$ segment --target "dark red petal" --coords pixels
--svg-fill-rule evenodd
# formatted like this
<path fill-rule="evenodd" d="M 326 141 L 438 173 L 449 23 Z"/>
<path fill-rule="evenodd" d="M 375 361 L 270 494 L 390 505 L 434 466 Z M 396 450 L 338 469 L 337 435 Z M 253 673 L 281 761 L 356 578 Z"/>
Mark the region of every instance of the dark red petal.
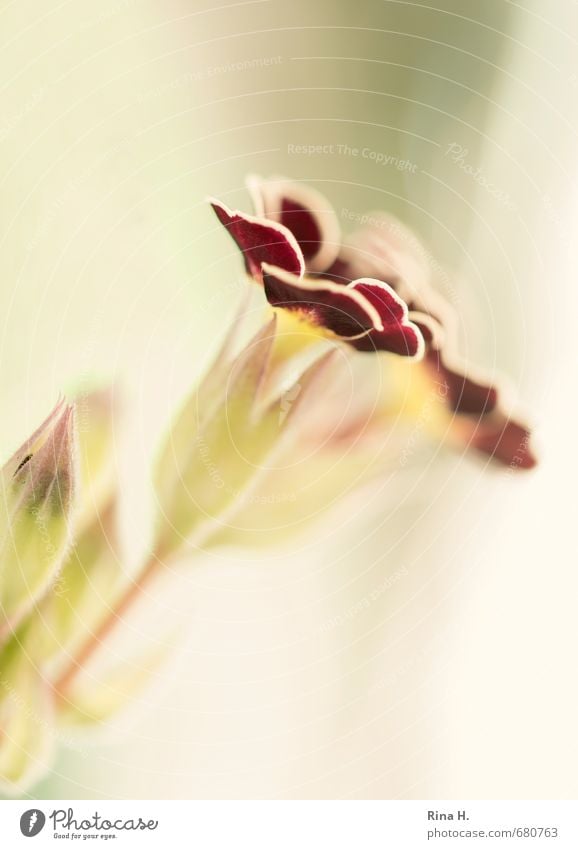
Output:
<path fill-rule="evenodd" d="M 447 336 L 451 341 L 453 328 L 450 321 L 448 333 L 432 316 L 410 311 L 410 317 L 421 330 L 426 346 L 424 365 L 433 377 L 443 388 L 446 403 L 450 411 L 457 414 L 452 422 L 460 440 L 469 448 L 491 456 L 496 461 L 515 469 L 532 469 L 538 462 L 529 445 L 530 431 L 526 426 L 512 419 L 500 408 L 501 394 L 497 386 L 480 376 L 470 376 L 468 367 L 448 347 Z"/>
<path fill-rule="evenodd" d="M 420 312 L 412 309 L 412 305 L 408 305 L 409 317 L 413 323 L 418 326 L 422 334 L 426 347 L 426 351 L 434 350 L 438 351 L 442 348 L 445 337 L 444 329 L 439 321 L 430 314 Z"/>
<path fill-rule="evenodd" d="M 248 179 L 247 184 L 258 214 L 287 227 L 294 235 L 303 253 L 308 272 L 322 272 L 334 262 L 341 245 L 341 236 L 339 224 L 335 211 L 327 199 L 319 192 L 311 187 L 279 177 L 265 180 L 253 176 Z"/>
<path fill-rule="evenodd" d="M 282 224 L 292 231 L 300 246 L 306 262 L 310 261 L 320 250 L 322 238 L 321 230 L 315 216 L 308 209 L 289 198 L 282 198 L 279 219 Z"/>
<path fill-rule="evenodd" d="M 412 231 L 394 217 L 381 212 L 373 212 L 355 218 L 362 226 L 345 240 L 343 247 L 331 268 L 326 273 L 333 278 L 345 283 L 357 278 L 368 277 L 385 281 L 407 302 L 416 299 L 417 295 L 429 286 L 429 271 L 428 254 Z"/>
<path fill-rule="evenodd" d="M 283 225 L 264 219 L 260 219 L 229 208 L 216 199 L 209 200 L 219 220 L 226 228 L 242 252 L 248 272 L 258 280 L 262 280 L 261 264 L 265 262 L 272 264 L 294 274 L 301 275 L 304 270 L 304 261 L 299 247 L 293 235 Z"/>
<path fill-rule="evenodd" d="M 426 352 L 424 363 L 436 381 L 445 386 L 447 406 L 455 413 L 480 415 L 490 413 L 497 408 L 498 401 L 498 389 L 481 374 L 472 374 L 472 369 L 453 352 L 450 343 L 452 335 L 452 328 L 445 328 L 430 315 L 410 311 L 410 317 L 419 328 L 426 344 Z"/>
<path fill-rule="evenodd" d="M 352 282 L 351 288 L 363 295 L 376 310 L 379 315 L 383 330 L 375 329 L 367 336 L 352 343 L 359 351 L 388 351 L 402 356 L 415 357 L 422 356 L 424 345 L 422 336 L 417 326 L 408 320 L 408 313 L 406 305 L 387 284 L 372 280 L 364 279 Z"/>
<path fill-rule="evenodd" d="M 426 365 L 432 370 L 439 381 L 445 383 L 447 390 L 447 399 L 448 405 L 452 411 L 463 414 L 486 414 L 491 412 L 496 408 L 498 400 L 498 391 L 496 387 L 480 380 L 476 381 L 468 376 L 467 372 L 450 368 L 444 364 L 443 356 L 440 352 L 430 351 L 425 356 Z"/>
<path fill-rule="evenodd" d="M 501 414 L 497 420 L 482 418 L 474 432 L 470 442 L 470 446 L 513 470 L 520 469 L 526 470 L 534 468 L 537 463 L 537 459 L 530 446 L 531 431 L 524 425 Z"/>
<path fill-rule="evenodd" d="M 331 265 L 323 274 L 324 277 L 342 285 L 347 285 L 354 280 L 367 275 L 355 273 L 357 269 L 340 253 Z"/>
<path fill-rule="evenodd" d="M 306 313 L 313 322 L 326 328 L 344 339 L 355 337 L 381 326 L 378 313 L 363 296 L 350 287 L 344 287 L 321 278 L 298 277 L 285 272 L 281 269 L 264 264 L 263 273 L 265 292 L 269 303 L 273 306 Z"/>
<path fill-rule="evenodd" d="M 313 322 L 326 328 L 353 345 L 356 349 L 367 352 L 388 351 L 404 356 L 418 357 L 423 353 L 423 340 L 419 331 L 407 318 L 407 309 L 401 300 L 383 282 L 372 280 L 355 281 L 346 287 L 321 278 L 298 278 L 266 265 L 264 269 L 264 282 L 266 295 L 272 305 L 304 312 Z"/>

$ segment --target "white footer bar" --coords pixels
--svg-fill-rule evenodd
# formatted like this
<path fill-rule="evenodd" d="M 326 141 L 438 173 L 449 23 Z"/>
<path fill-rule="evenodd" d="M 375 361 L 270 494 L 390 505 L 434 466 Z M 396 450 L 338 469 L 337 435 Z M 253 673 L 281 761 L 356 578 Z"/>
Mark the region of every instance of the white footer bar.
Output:
<path fill-rule="evenodd" d="M 0 801 L 0 845 L 5 847 L 82 844 L 127 847 L 199 847 L 203 849 L 319 849 L 419 849 L 423 847 L 498 847 L 503 846 L 560 849 L 576 849 L 578 845 L 578 802 L 570 801 L 208 801 L 113 801 Z"/>

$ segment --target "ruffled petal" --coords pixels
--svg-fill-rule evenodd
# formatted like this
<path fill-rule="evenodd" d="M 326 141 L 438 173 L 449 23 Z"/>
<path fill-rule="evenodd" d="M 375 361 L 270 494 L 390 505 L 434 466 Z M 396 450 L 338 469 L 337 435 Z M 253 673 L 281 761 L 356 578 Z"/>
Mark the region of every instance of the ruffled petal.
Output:
<path fill-rule="evenodd" d="M 408 303 L 417 299 L 421 292 L 429 286 L 430 274 L 426 250 L 413 232 L 393 216 L 380 212 L 375 212 L 362 216 L 362 226 L 346 239 L 340 252 L 327 274 L 338 282 L 347 283 L 357 278 L 366 277 L 376 278 L 387 282 Z"/>
<path fill-rule="evenodd" d="M 321 278 L 300 277 L 288 273 L 279 268 L 264 263 L 263 270 L 265 293 L 270 305 L 304 313 L 314 323 L 327 329 L 339 337 L 350 340 L 366 334 L 373 329 L 382 327 L 378 313 L 361 294 L 357 293 L 350 287 L 344 287 Z"/>
<path fill-rule="evenodd" d="M 420 359 L 424 352 L 424 343 L 422 335 L 418 327 L 409 320 L 407 306 L 388 285 L 380 281 L 368 279 L 360 279 L 352 282 L 348 288 L 358 292 L 363 295 L 379 314 L 381 323 L 382 329 L 375 328 L 370 334 L 353 342 L 357 350 L 369 352 L 374 351 L 388 351 L 406 357 Z"/>
<path fill-rule="evenodd" d="M 209 200 L 219 220 L 226 228 L 242 252 L 248 273 L 262 283 L 261 267 L 263 263 L 269 263 L 293 274 L 303 275 L 305 266 L 301 250 L 293 234 L 284 226 L 273 221 L 248 215 L 236 210 L 232 210 L 218 200 L 210 198 Z"/>
<path fill-rule="evenodd" d="M 417 327 L 408 321 L 406 306 L 389 287 L 377 280 L 358 280 L 345 287 L 323 278 L 298 277 L 266 264 L 263 269 L 265 292 L 271 305 L 303 313 L 312 322 L 354 345 L 359 351 L 389 351 L 406 356 L 417 357 L 423 353 L 423 340 Z"/>
<path fill-rule="evenodd" d="M 317 189 L 280 177 L 265 180 L 252 175 L 246 182 L 255 207 L 256 214 L 278 223 L 290 230 L 295 237 L 305 258 L 306 270 L 310 272 L 323 272 L 333 264 L 341 248 L 341 233 L 338 218 L 330 202 Z"/>

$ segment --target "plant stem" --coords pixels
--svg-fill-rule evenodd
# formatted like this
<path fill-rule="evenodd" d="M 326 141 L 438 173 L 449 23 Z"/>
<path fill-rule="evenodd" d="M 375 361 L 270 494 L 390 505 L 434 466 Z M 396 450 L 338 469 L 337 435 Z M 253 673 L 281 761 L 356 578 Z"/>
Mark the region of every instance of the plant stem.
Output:
<path fill-rule="evenodd" d="M 62 697 L 73 680 L 103 643 L 108 635 L 123 619 L 123 614 L 141 597 L 144 590 L 165 564 L 159 557 L 152 555 L 145 564 L 136 579 L 127 588 L 118 602 L 108 615 L 89 637 L 76 655 L 72 662 L 56 682 L 54 686 L 56 693 Z"/>

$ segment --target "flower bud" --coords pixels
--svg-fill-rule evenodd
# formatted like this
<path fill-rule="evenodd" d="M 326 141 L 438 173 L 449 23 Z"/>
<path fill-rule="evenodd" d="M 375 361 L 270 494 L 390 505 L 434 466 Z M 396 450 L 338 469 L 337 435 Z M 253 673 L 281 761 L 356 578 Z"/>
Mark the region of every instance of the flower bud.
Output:
<path fill-rule="evenodd" d="M 194 534 L 198 534 L 203 541 L 227 525 L 233 512 L 239 508 L 246 490 L 271 468 L 272 457 L 282 447 L 287 432 L 293 425 L 296 410 L 304 405 L 310 390 L 328 357 L 322 356 L 294 377 L 290 384 L 281 388 L 269 380 L 276 335 L 276 325 L 274 319 L 260 331 L 232 362 L 216 364 L 214 371 L 219 377 L 208 392 L 194 393 L 175 421 L 156 466 L 155 485 L 159 515 L 156 531 L 155 554 L 159 559 L 175 552 Z"/>
<path fill-rule="evenodd" d="M 70 522 L 74 485 L 73 428 L 73 407 L 61 401 L 46 420 L 12 457 L 0 472 L 0 637 L 4 637 L 17 626 L 43 595 L 58 571 L 70 537 Z"/>

